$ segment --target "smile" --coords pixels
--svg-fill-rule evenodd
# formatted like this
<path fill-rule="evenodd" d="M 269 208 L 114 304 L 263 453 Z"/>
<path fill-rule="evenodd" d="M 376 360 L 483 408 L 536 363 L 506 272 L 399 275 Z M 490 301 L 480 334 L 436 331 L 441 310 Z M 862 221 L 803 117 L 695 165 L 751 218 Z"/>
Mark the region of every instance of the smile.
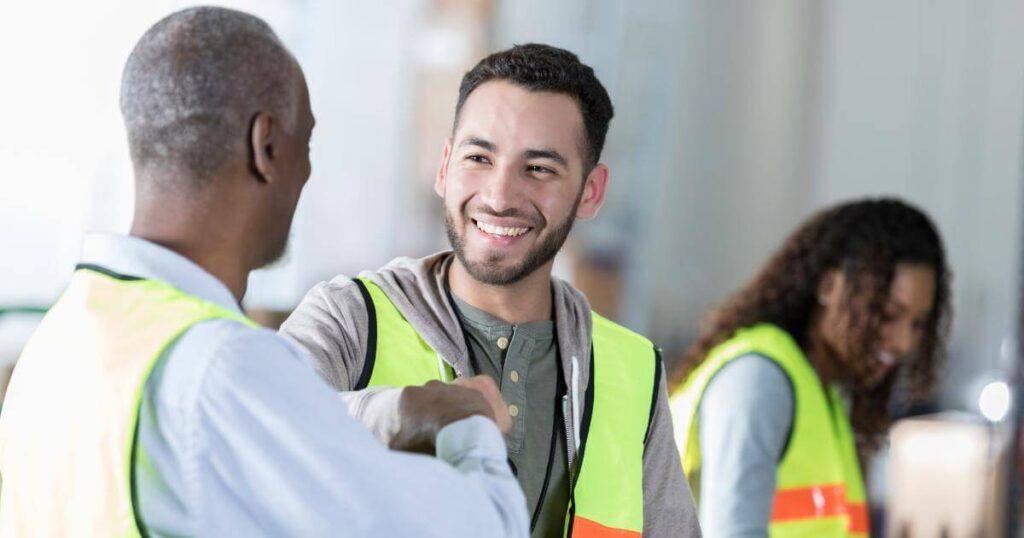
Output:
<path fill-rule="evenodd" d="M 492 225 L 478 220 L 473 219 L 473 222 L 479 230 L 491 235 L 503 237 L 518 237 L 528 232 L 533 228 L 529 227 L 508 227 Z"/>
<path fill-rule="evenodd" d="M 888 367 L 894 365 L 896 362 L 896 357 L 892 353 L 886 352 L 879 352 L 876 356 L 876 360 L 883 365 Z"/>

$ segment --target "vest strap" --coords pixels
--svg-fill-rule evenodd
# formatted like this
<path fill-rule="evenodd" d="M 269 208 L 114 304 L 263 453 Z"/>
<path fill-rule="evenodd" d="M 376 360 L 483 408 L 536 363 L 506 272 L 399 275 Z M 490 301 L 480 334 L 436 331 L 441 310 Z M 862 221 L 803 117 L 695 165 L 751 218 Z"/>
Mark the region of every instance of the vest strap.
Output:
<path fill-rule="evenodd" d="M 373 370 L 377 352 L 377 323 L 376 308 L 371 296 L 366 286 L 360 278 L 351 279 L 356 285 L 362 297 L 367 312 L 368 325 L 365 356 L 364 357 L 364 365 L 359 378 L 353 389 L 357 391 L 367 388 Z"/>

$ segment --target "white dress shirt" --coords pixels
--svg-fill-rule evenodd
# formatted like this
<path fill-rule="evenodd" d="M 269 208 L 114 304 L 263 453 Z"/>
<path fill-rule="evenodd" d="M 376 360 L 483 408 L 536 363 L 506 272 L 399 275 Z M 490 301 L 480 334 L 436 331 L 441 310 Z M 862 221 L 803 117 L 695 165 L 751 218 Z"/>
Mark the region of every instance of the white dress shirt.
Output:
<path fill-rule="evenodd" d="M 529 523 L 523 495 L 508 466 L 504 440 L 492 420 L 475 416 L 446 426 L 436 438 L 437 458 L 390 451 L 349 415 L 343 399 L 314 372 L 304 352 L 271 330 L 250 328 L 235 321 L 213 319 L 190 328 L 161 356 L 146 382 L 139 416 L 137 456 L 134 462 L 137 510 L 150 535 L 269 536 L 527 536 Z M 163 281 L 183 291 L 238 313 L 239 307 L 225 285 L 191 261 L 161 246 L 131 236 L 91 235 L 86 238 L 82 262 L 98 265 L 122 274 Z"/>

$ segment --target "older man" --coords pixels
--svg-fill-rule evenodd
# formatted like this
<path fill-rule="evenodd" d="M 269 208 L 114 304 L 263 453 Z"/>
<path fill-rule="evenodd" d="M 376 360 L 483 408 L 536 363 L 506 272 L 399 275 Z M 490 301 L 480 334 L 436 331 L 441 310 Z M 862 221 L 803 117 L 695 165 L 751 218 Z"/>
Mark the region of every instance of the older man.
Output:
<path fill-rule="evenodd" d="M 436 454 L 438 459 L 387 451 L 348 414 L 341 398 L 316 375 L 302 352 L 272 331 L 257 328 L 239 309 L 249 272 L 277 258 L 284 249 L 293 212 L 310 171 L 309 142 L 314 123 L 302 70 L 264 21 L 239 12 L 217 8 L 195 8 L 173 14 L 153 26 L 138 42 L 124 69 L 121 100 L 136 178 L 135 216 L 130 236 L 90 236 L 69 286 L 30 341 L 18 363 L 0 419 L 1 535 L 181 535 L 522 536 L 528 532 L 524 498 L 509 468 L 502 435 L 492 418 L 507 428 L 508 418 L 493 382 L 482 378 L 468 380 L 469 388 L 435 383 L 402 398 L 401 409 L 416 417 L 393 444 Z"/>

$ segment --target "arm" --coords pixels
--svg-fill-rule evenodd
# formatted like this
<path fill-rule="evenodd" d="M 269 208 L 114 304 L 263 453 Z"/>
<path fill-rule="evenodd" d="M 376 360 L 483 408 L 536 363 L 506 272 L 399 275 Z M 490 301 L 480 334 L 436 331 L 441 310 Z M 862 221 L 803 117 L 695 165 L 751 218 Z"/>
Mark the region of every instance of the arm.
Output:
<path fill-rule="evenodd" d="M 775 490 L 777 467 L 788 439 L 793 417 L 793 393 L 788 377 L 772 360 L 758 355 L 748 355 L 734 360 L 714 377 L 706 390 L 699 409 L 699 436 L 702 458 L 700 481 L 700 518 L 705 531 L 712 536 L 735 537 L 762 537 L 767 535 Z"/>
<path fill-rule="evenodd" d="M 673 428 L 667 396 L 667 388 L 663 369 L 644 452 L 643 467 L 644 511 L 644 536 L 657 537 L 701 537 L 701 531 L 691 493 L 682 468 L 673 435 Z"/>
<path fill-rule="evenodd" d="M 294 535 L 311 536 L 344 534 L 358 536 L 527 536 L 528 522 L 524 498 L 507 464 L 503 438 L 491 420 L 476 416 L 449 424 L 436 436 L 437 458 L 395 452 L 385 449 L 337 403 L 337 396 L 308 366 L 299 352 L 269 331 L 247 331 L 219 346 L 202 380 L 195 407 L 196 453 L 190 511 L 198 516 L 198 528 L 209 535 Z"/>
<path fill-rule="evenodd" d="M 357 286 L 347 277 L 337 277 L 329 282 L 321 282 L 309 291 L 299 305 L 281 326 L 280 333 L 306 351 L 316 371 L 326 382 L 339 391 L 350 413 L 386 446 L 397 432 L 400 426 L 398 406 L 402 392 L 402 388 L 377 387 L 353 391 L 365 365 L 365 352 L 367 348 L 368 318 L 365 304 Z"/>
<path fill-rule="evenodd" d="M 281 325 L 280 334 L 297 344 L 306 351 L 316 371 L 326 382 L 339 391 L 350 391 L 355 386 L 364 366 L 367 345 L 368 319 L 366 307 L 358 288 L 351 279 L 340 276 L 328 282 L 321 282 L 311 289 L 292 313 Z"/>

